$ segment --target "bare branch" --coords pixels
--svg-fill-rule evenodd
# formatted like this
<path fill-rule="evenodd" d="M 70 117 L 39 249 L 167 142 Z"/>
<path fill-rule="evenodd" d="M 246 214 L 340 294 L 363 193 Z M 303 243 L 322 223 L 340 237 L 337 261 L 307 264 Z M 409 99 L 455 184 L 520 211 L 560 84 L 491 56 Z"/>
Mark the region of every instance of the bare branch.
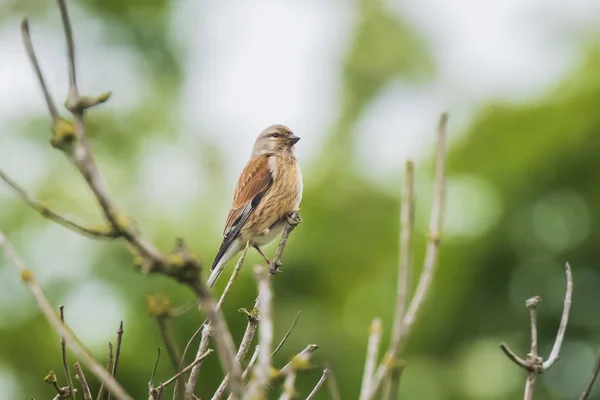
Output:
<path fill-rule="evenodd" d="M 279 400 L 290 400 L 294 397 L 296 393 L 295 388 L 296 372 L 294 369 L 290 369 L 287 374 L 283 386 L 283 390 L 282 394 L 279 398 Z"/>
<path fill-rule="evenodd" d="M 19 271 L 22 280 L 35 299 L 40 309 L 50 323 L 60 336 L 64 337 L 68 348 L 81 360 L 100 381 L 104 382 L 105 386 L 112 390 L 116 398 L 120 400 L 133 400 L 110 374 L 109 375 L 99 363 L 91 356 L 89 352 L 70 331 L 65 324 L 62 323 L 38 283 L 33 273 L 25 267 L 25 264 L 15 251 L 2 232 L 0 232 L 0 246 L 4 249 L 8 262 Z"/>
<path fill-rule="evenodd" d="M 101 239 L 116 238 L 120 236 L 120 233 L 115 231 L 110 227 L 102 227 L 98 228 L 86 227 L 76 223 L 54 211 L 49 207 L 38 201 L 30 195 L 18 184 L 3 171 L 0 169 L 0 178 L 16 192 L 21 199 L 23 201 L 43 217 L 48 219 L 64 227 L 84 236 Z"/>
<path fill-rule="evenodd" d="M 514 353 L 504 342 L 500 346 L 501 349 L 508 358 L 512 361 L 518 366 L 526 370 L 529 370 L 529 366 L 527 362 Z"/>
<path fill-rule="evenodd" d="M 397 356 L 402 335 L 403 318 L 408 300 L 409 296 L 409 286 L 411 277 L 412 257 L 411 249 L 412 245 L 414 206 L 414 163 L 410 160 L 406 162 L 405 177 L 405 181 L 402 200 L 401 211 L 400 245 L 399 266 L 397 288 L 396 311 L 394 317 L 393 327 L 391 340 L 389 348 L 390 355 L 394 360 Z"/>
<path fill-rule="evenodd" d="M 239 259 L 238 260 L 230 278 L 222 294 L 221 295 L 217 304 L 217 308 L 221 308 L 223 303 L 225 299 L 229 293 L 233 284 L 236 280 L 242 267 L 244 263 L 247 252 L 249 246 L 249 242 L 247 242 L 245 247 Z"/>
<path fill-rule="evenodd" d="M 113 346 L 111 342 L 108 343 L 109 349 L 109 356 L 106 371 L 110 373 L 112 371 L 113 363 Z M 100 400 L 103 398 L 104 390 L 104 382 L 102 382 L 96 398 L 96 400 Z"/>
<path fill-rule="evenodd" d="M 120 360 L 120 356 L 122 341 L 122 337 L 124 333 L 123 325 L 123 321 L 120 321 L 120 323 L 119 327 L 117 331 L 117 338 L 116 351 L 113 365 L 111 373 L 112 377 L 115 378 L 117 373 L 119 358 Z M 111 400 L 112 396 L 112 391 L 109 390 L 108 395 L 108 400 Z"/>
<path fill-rule="evenodd" d="M 159 346 L 157 350 L 157 355 L 154 367 L 149 381 L 149 385 L 152 389 L 153 386 L 153 383 L 156 373 L 159 363 L 161 354 L 161 349 Z"/>
<path fill-rule="evenodd" d="M 279 267 L 282 265 L 281 261 L 283 254 L 285 248 L 290 234 L 302 220 L 300 216 L 299 211 L 295 211 L 287 216 L 287 222 L 279 242 L 276 252 L 275 256 L 271 259 L 271 263 L 269 265 L 269 272 L 272 276 L 276 275 L 279 271 Z"/>
<path fill-rule="evenodd" d="M 542 357 L 538 353 L 538 349 L 537 326 L 536 322 L 537 308 L 540 304 L 541 300 L 540 296 L 534 296 L 526 301 L 526 306 L 530 309 L 531 331 L 531 341 L 530 350 L 525 361 L 519 357 L 504 344 L 501 344 L 501 348 L 508 358 L 520 367 L 527 371 L 527 376 L 524 394 L 524 400 L 532 400 L 537 376 L 545 371 L 552 366 L 558 357 L 567 326 L 572 294 L 572 275 L 570 266 L 567 262 L 565 266 L 567 285 L 562 316 L 556 339 L 548 359 L 544 362 Z M 590 385 L 594 384 L 592 379 Z"/>
<path fill-rule="evenodd" d="M 567 285 L 564 302 L 563 311 L 556 339 L 548 359 L 543 364 L 544 370 L 548 369 L 555 363 L 558 358 L 567 327 L 569 315 L 572 300 L 573 281 L 571 268 L 568 262 L 565 265 L 565 270 Z"/>
<path fill-rule="evenodd" d="M 341 397 L 339 387 L 337 383 L 337 379 L 335 378 L 335 374 L 331 368 L 327 365 L 326 364 L 326 369 L 330 372 L 328 381 L 327 379 L 328 388 L 331 398 L 331 400 L 341 400 Z"/>
<path fill-rule="evenodd" d="M 171 384 L 172 383 L 180 376 L 186 373 L 191 370 L 194 366 L 201 362 L 209 355 L 214 351 L 212 349 L 208 349 L 204 354 L 197 358 L 189 365 L 176 374 L 168 380 L 160 385 L 159 386 L 159 387 L 164 388 Z"/>
<path fill-rule="evenodd" d="M 295 328 L 298 322 L 300 314 L 300 311 L 298 311 L 293 322 L 291 326 L 282 339 L 278 345 L 272 353 L 271 356 L 274 356 L 283 346 Z"/>
<path fill-rule="evenodd" d="M 91 394 L 90 389 L 87 382 L 80 365 L 78 362 L 74 362 L 74 367 L 76 371 L 76 377 L 80 382 L 82 389 L 83 395 L 85 400 L 93 400 L 93 398 Z"/>
<path fill-rule="evenodd" d="M 399 364 L 401 365 L 396 365 L 391 369 L 390 374 L 390 379 L 386 381 L 388 382 L 387 388 L 384 389 L 384 393 L 381 400 L 395 400 L 398 398 L 399 384 L 402 373 L 404 369 L 404 364 Z"/>
<path fill-rule="evenodd" d="M 320 379 L 314 388 L 306 399 L 307 400 L 312 400 L 321 387 L 325 382 L 329 376 L 330 372 L 328 369 L 324 369 L 323 373 Z"/>
<path fill-rule="evenodd" d="M 181 357 L 179 348 L 173 336 L 172 328 L 169 322 L 169 316 L 158 316 L 156 319 L 159 326 L 159 330 L 161 334 L 162 339 L 165 344 L 166 349 L 174 369 L 175 373 L 179 372 L 179 361 Z"/>
<path fill-rule="evenodd" d="M 236 356 L 236 360 L 241 363 L 245 358 L 246 356 L 258 326 L 259 321 L 257 317 L 251 313 L 249 313 L 248 318 L 248 324 L 245 331 Z M 224 394 L 226 389 L 229 382 L 229 377 L 230 376 L 226 375 L 215 393 L 212 398 L 212 400 L 217 400 L 221 399 Z M 242 381 L 244 378 L 244 374 L 242 374 Z"/>
<path fill-rule="evenodd" d="M 256 264 L 254 271 L 258 286 L 259 291 L 258 308 L 260 315 L 259 342 L 260 346 L 260 351 L 257 365 L 254 370 L 254 379 L 251 384 L 248 393 L 250 399 L 263 397 L 268 387 L 271 367 L 271 348 L 273 337 L 273 322 L 271 318 L 271 308 L 272 294 L 270 286 L 270 280 L 265 267 Z"/>
<path fill-rule="evenodd" d="M 244 249 L 220 298 L 216 306 L 220 310 L 225 299 L 230 291 L 233 284 L 237 278 L 245 260 L 249 245 L 248 241 Z M 236 355 L 236 360 L 239 362 L 244 359 L 248 348 L 256 330 L 257 319 L 252 324 L 249 317 L 249 323 L 247 327 L 239 349 Z M 193 394 L 196 382 L 197 381 L 201 364 L 199 364 L 192 370 L 186 386 L 185 395 L 186 400 L 191 399 Z M 207 349 L 210 336 L 210 325 L 204 329 L 202 339 L 200 343 L 197 355 L 202 353 Z M 215 394 L 216 398 L 220 398 L 224 393 L 229 382 L 229 374 L 226 375 Z M 204 324 L 208 324 L 205 320 Z M 196 332 L 194 336 L 198 334 Z"/>
<path fill-rule="evenodd" d="M 413 297 L 403 318 L 400 340 L 407 336 L 419 310 L 430 288 L 438 258 L 438 252 L 441 241 L 441 232 L 443 224 L 446 199 L 446 182 L 445 175 L 446 153 L 446 136 L 448 116 L 444 112 L 440 119 L 437 135 L 437 150 L 436 163 L 435 184 L 431 212 L 428 240 L 423 269 L 416 289 Z"/>
<path fill-rule="evenodd" d="M 241 379 L 241 369 L 239 363 L 235 357 L 236 353 L 234 343 L 226 322 L 221 310 L 217 308 L 208 288 L 202 281 L 198 281 L 198 295 L 201 301 L 202 307 L 207 314 L 213 331 L 220 361 L 225 373 L 229 373 L 230 379 L 230 389 L 234 395 L 232 399 L 240 399 L 244 391 L 244 386 Z"/>
<path fill-rule="evenodd" d="M 70 372 L 67 361 L 66 352 L 66 343 L 65 338 L 61 335 L 61 354 L 63 366 L 67 382 L 72 398 L 75 400 L 76 397 Z M 61 322 L 64 324 L 64 306 L 61 305 L 59 308 Z"/>
<path fill-rule="evenodd" d="M 359 399 L 364 400 L 368 399 L 370 394 L 371 393 L 376 391 L 372 386 L 374 383 L 374 375 L 378 355 L 382 332 L 382 323 L 380 319 L 376 318 L 371 323 L 369 339 L 367 348 L 367 352 L 363 377 Z"/>
<path fill-rule="evenodd" d="M 242 377 L 244 380 L 252 369 L 257 360 L 260 353 L 260 345 L 257 345 L 253 354 L 250 359 L 248 364 L 242 375 Z"/>
<path fill-rule="evenodd" d="M 596 360 L 595 366 L 589 383 L 584 391 L 579 398 L 579 400 L 587 400 L 592 390 L 594 384 L 600 372 L 600 351 L 598 351 L 598 354 Z"/>
<path fill-rule="evenodd" d="M 446 200 L 446 179 L 445 175 L 446 153 L 446 142 L 448 115 L 444 112 L 440 118 L 437 131 L 436 161 L 435 168 L 435 179 L 426 252 L 422 271 L 414 294 L 402 319 L 401 330 L 392 337 L 392 343 L 395 348 L 389 350 L 377 369 L 371 391 L 364 399 L 373 399 L 382 384 L 384 379 L 389 376 L 389 371 L 401 349 L 415 321 L 417 315 L 431 287 L 437 263 L 444 217 Z M 394 350 L 394 355 L 391 350 Z"/>
<path fill-rule="evenodd" d="M 37 59 L 30 36 L 28 18 L 23 18 L 21 25 L 22 38 L 30 61 L 33 67 L 40 86 L 42 90 L 53 124 L 57 122 L 60 117 L 53 99 L 47 86 Z"/>
<path fill-rule="evenodd" d="M 306 370 L 311 368 L 310 361 L 313 352 L 318 349 L 318 345 L 314 344 L 309 344 L 299 353 L 292 358 L 292 360 L 282 367 L 275 376 L 274 380 L 280 379 L 282 377 L 286 376 L 291 369 L 300 370 Z"/>
<path fill-rule="evenodd" d="M 202 363 L 197 363 L 192 369 L 185 388 L 185 392 L 184 399 L 189 400 L 193 399 L 195 387 L 199 374 Z M 196 356 L 196 360 L 203 354 L 207 351 L 210 342 L 211 330 L 211 324 L 207 322 L 203 326 L 201 338 Z"/>

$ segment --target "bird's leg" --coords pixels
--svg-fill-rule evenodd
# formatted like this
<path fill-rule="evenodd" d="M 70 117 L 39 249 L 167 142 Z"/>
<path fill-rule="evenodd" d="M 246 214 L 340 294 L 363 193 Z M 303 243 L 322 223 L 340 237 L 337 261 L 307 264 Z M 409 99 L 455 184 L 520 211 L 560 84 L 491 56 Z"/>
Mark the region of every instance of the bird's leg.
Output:
<path fill-rule="evenodd" d="M 263 252 L 258 245 L 254 244 L 253 246 L 257 251 L 263 258 L 268 265 L 272 264 L 271 263 L 271 262 Z"/>

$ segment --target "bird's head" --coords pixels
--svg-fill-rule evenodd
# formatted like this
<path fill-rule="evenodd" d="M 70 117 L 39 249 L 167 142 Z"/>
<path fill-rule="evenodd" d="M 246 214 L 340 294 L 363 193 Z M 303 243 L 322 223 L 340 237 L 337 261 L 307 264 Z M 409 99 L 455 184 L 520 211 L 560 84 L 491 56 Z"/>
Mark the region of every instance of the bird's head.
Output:
<path fill-rule="evenodd" d="M 287 127 L 283 125 L 271 125 L 261 132 L 257 138 L 253 150 L 253 155 L 270 154 L 275 154 L 288 151 L 293 151 L 293 147 L 300 139 L 298 136 L 294 135 L 292 131 Z"/>

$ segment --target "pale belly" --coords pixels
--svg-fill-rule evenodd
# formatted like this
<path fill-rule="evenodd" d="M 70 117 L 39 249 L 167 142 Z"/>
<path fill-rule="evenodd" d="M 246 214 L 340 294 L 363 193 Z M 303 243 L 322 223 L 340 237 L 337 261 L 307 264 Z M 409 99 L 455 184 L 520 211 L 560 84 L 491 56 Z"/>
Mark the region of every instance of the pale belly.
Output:
<path fill-rule="evenodd" d="M 285 226 L 285 220 L 277 223 L 270 229 L 267 229 L 266 232 L 261 235 L 258 235 L 253 238 L 252 242 L 258 246 L 262 246 L 267 244 L 274 240 L 283 230 Z"/>

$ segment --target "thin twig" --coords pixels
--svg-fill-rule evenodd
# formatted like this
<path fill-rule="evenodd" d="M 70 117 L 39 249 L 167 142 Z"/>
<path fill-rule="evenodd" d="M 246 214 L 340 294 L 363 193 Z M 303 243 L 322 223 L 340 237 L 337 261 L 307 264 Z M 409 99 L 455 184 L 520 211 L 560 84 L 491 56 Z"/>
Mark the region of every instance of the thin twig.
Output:
<path fill-rule="evenodd" d="M 74 222 L 54 211 L 49 207 L 38 201 L 34 198 L 23 188 L 5 173 L 4 171 L 0 170 L 0 179 L 2 180 L 16 192 L 23 202 L 24 202 L 43 217 L 48 219 L 66 228 L 84 236 L 102 239 L 115 238 L 120 236 L 120 233 L 110 228 L 111 227 L 105 228 L 104 227 L 98 228 L 86 227 Z"/>
<path fill-rule="evenodd" d="M 555 341 L 550 354 L 547 359 L 543 364 L 544 370 L 549 368 L 558 360 L 559 354 L 565 334 L 568 322 L 569 314 L 572 300 L 573 282 L 571 267 L 568 261 L 565 265 L 565 270 L 567 285 L 563 307 L 563 311 L 559 327 Z"/>
<path fill-rule="evenodd" d="M 286 376 L 291 369 L 300 370 L 305 370 L 310 369 L 310 360 L 312 356 L 312 353 L 318 349 L 318 345 L 314 344 L 309 344 L 299 353 L 293 357 L 291 361 L 284 365 L 277 373 L 273 379 L 274 380 L 280 379 L 282 377 Z"/>
<path fill-rule="evenodd" d="M 149 382 L 149 386 L 152 387 L 153 383 L 156 373 L 159 364 L 161 353 L 161 349 L 159 346 L 157 350 L 157 355 L 156 359 L 151 376 Z"/>
<path fill-rule="evenodd" d="M 531 340 L 530 351 L 527 355 L 527 359 L 522 359 L 513 352 L 506 344 L 502 343 L 500 347 L 510 360 L 527 372 L 526 383 L 524 393 L 524 400 L 532 400 L 537 376 L 551 367 L 555 363 L 558 358 L 561 347 L 567 327 L 573 289 L 572 274 L 570 265 L 566 262 L 565 267 L 567 286 L 564 303 L 563 311 L 557 335 L 552 349 L 548 358 L 545 362 L 538 352 L 537 326 L 536 319 L 537 309 L 542 299 L 538 296 L 530 298 L 525 302 L 530 311 L 531 329 Z M 593 381 L 589 385 L 593 385 Z"/>
<path fill-rule="evenodd" d="M 19 271 L 22 280 L 35 299 L 41 311 L 60 336 L 64 337 L 68 348 L 89 368 L 92 373 L 110 389 L 112 390 L 116 398 L 120 400 L 133 400 L 108 372 L 91 356 L 89 352 L 60 320 L 38 283 L 32 271 L 28 270 L 22 260 L 8 241 L 2 232 L 0 232 L 0 247 L 4 249 L 8 262 Z"/>
<path fill-rule="evenodd" d="M 444 112 L 440 119 L 437 134 L 437 150 L 436 161 L 435 184 L 431 210 L 430 222 L 427 247 L 423 268 L 418 284 L 413 297 L 403 318 L 400 340 L 407 336 L 419 310 L 430 288 L 437 263 L 443 223 L 446 199 L 446 180 L 445 175 L 446 153 L 446 137 L 448 116 Z"/>
<path fill-rule="evenodd" d="M 166 387 L 172 383 L 180 376 L 186 373 L 191 370 L 194 366 L 201 362 L 209 355 L 214 351 L 212 349 L 208 349 L 206 352 L 192 362 L 192 363 L 165 382 L 159 385 L 159 387 L 165 388 Z"/>
<path fill-rule="evenodd" d="M 79 381 L 81 385 L 82 389 L 82 392 L 85 400 L 93 400 L 93 398 L 91 394 L 90 389 L 87 382 L 80 365 L 78 362 L 74 362 L 74 367 L 76 371 L 76 377 Z"/>
<path fill-rule="evenodd" d="M 591 392 L 595 382 L 600 372 L 600 351 L 598 351 L 595 366 L 592 375 L 588 384 L 586 388 L 579 398 L 579 400 L 587 400 Z"/>
<path fill-rule="evenodd" d="M 402 324 L 405 311 L 409 296 L 409 286 L 411 277 L 412 257 L 411 251 L 412 245 L 414 206 L 414 163 L 410 160 L 406 162 L 405 179 L 401 208 L 400 237 L 397 291 L 396 308 L 393 325 L 392 335 L 389 350 L 391 358 L 396 359 L 402 335 Z"/>
<path fill-rule="evenodd" d="M 245 358 L 249 349 L 253 339 L 258 326 L 259 320 L 252 314 L 247 316 L 249 321 L 245 331 L 236 356 L 236 360 L 241 364 Z M 221 399 L 224 394 L 228 384 L 230 376 L 226 375 L 213 396 L 211 400 L 217 400 Z M 244 375 L 242 373 L 242 379 L 244 379 Z"/>
<path fill-rule="evenodd" d="M 107 373 L 111 373 L 113 364 L 113 346 L 111 342 L 108 343 L 109 349 L 109 357 L 106 369 Z M 102 382 L 96 398 L 96 400 L 100 400 L 103 398 L 104 390 L 104 382 Z"/>
<path fill-rule="evenodd" d="M 259 292 L 258 307 L 260 318 L 259 337 L 260 351 L 257 364 L 254 370 L 254 378 L 248 391 L 248 399 L 260 398 L 264 396 L 269 384 L 269 380 L 271 367 L 271 349 L 273 337 L 273 322 L 271 316 L 271 309 L 272 295 L 269 276 L 268 277 L 267 269 L 260 265 L 254 266 L 254 272 L 258 287 Z"/>
<path fill-rule="evenodd" d="M 400 380 L 404 367 L 403 365 L 395 365 L 390 372 L 390 378 L 388 381 L 388 385 L 384 392 L 383 397 L 382 395 L 382 400 L 395 400 L 398 398 L 399 384 Z"/>
<path fill-rule="evenodd" d="M 61 335 L 61 353 L 63 365 L 67 382 L 71 395 L 71 397 L 75 400 L 76 397 L 70 372 L 67 361 L 66 352 L 66 342 L 65 338 Z M 59 308 L 61 321 L 64 325 L 65 318 L 64 320 L 64 307 L 62 304 Z"/>
<path fill-rule="evenodd" d="M 47 86 L 33 47 L 29 30 L 29 24 L 27 18 L 23 18 L 21 24 L 21 29 L 23 41 L 30 61 L 34 69 L 39 84 L 41 88 L 53 123 L 57 122 L 59 118 L 59 114 L 56 107 L 53 99 Z"/>
<path fill-rule="evenodd" d="M 370 329 L 364 372 L 359 399 L 363 400 L 367 399 L 370 393 L 374 391 L 372 386 L 374 383 L 374 374 L 378 356 L 382 332 L 382 324 L 381 319 L 377 318 L 372 321 Z"/>
<path fill-rule="evenodd" d="M 248 241 L 240 257 L 237 262 L 228 282 L 216 305 L 217 309 L 221 309 L 223 303 L 225 299 L 230 291 L 233 284 L 236 280 L 244 263 L 249 245 Z M 199 363 L 192 371 L 188 379 L 185 391 L 185 399 L 187 400 L 192 399 L 192 397 L 201 366 Z M 210 323 L 206 321 L 201 327 L 205 326 L 198 350 L 197 355 L 201 354 L 207 349 L 210 337 Z M 222 392 L 218 398 L 223 394 L 229 381 L 229 376 L 227 373 L 215 395 L 222 389 Z M 252 338 L 256 329 L 256 325 L 253 326 L 249 323 L 243 338 L 251 331 L 250 343 Z M 240 359 L 240 351 L 242 348 L 241 346 L 236 356 L 236 359 L 239 363 L 245 356 L 246 349 L 243 353 L 243 355 Z M 198 334 L 197 330 L 188 343 L 181 362 L 183 361 L 186 351 L 194 337 Z M 244 338 L 241 343 L 244 344 Z"/>
<path fill-rule="evenodd" d="M 529 367 L 529 366 L 527 362 L 514 353 L 505 343 L 501 343 L 500 347 L 501 349 L 508 358 L 518 366 L 528 371 Z"/>
<path fill-rule="evenodd" d="M 229 293 L 233 284 L 236 280 L 242 267 L 244 263 L 247 252 L 249 246 L 249 242 L 247 242 L 243 251 L 240 257 L 237 262 L 235 267 L 232 273 L 222 294 L 221 295 L 217 304 L 217 308 L 221 308 L 223 303 L 225 299 Z"/>
<path fill-rule="evenodd" d="M 272 353 L 271 356 L 273 356 L 278 353 L 278 352 L 283 346 L 295 328 L 298 322 L 300 314 L 300 311 L 297 311 L 297 313 L 291 326 L 286 333 L 278 345 Z"/>
<path fill-rule="evenodd" d="M 283 391 L 278 400 L 291 400 L 295 395 L 295 388 L 296 372 L 294 369 L 290 369 L 287 374 L 283 386 Z"/>
<path fill-rule="evenodd" d="M 330 373 L 329 378 L 327 381 L 328 388 L 331 398 L 331 400 L 341 400 L 341 397 L 339 388 L 335 374 L 328 364 L 326 364 L 326 368 Z"/>
<path fill-rule="evenodd" d="M 117 335 L 116 350 L 113 364 L 111 374 L 113 378 L 116 378 L 117 371 L 118 367 L 118 363 L 120 359 L 121 347 L 122 343 L 122 339 L 124 332 L 123 325 L 123 321 L 120 321 L 119 327 L 117 331 Z M 109 389 L 108 396 L 108 400 L 111 400 L 112 396 L 112 393 Z"/>
<path fill-rule="evenodd" d="M 211 329 L 214 333 L 214 338 L 217 346 L 218 354 L 220 361 L 225 373 L 229 373 L 230 379 L 230 383 L 229 387 L 234 395 L 232 399 L 240 399 L 244 391 L 244 386 L 241 379 L 241 370 L 239 362 L 235 359 L 236 353 L 235 346 L 230 332 L 224 317 L 222 311 L 216 307 L 216 304 L 204 282 L 200 281 L 198 288 L 198 295 L 201 301 L 202 307 L 207 314 L 211 325 Z"/>
<path fill-rule="evenodd" d="M 256 345 L 258 346 L 255 346 L 255 350 L 249 361 L 247 366 L 242 375 L 242 377 L 244 380 L 252 369 L 258 358 L 258 356 L 260 352 L 260 345 Z"/>
<path fill-rule="evenodd" d="M 329 376 L 330 375 L 330 371 L 328 369 L 324 369 L 322 375 L 320 379 L 309 395 L 306 399 L 307 400 L 312 400 L 321 387 L 325 382 Z"/>
<path fill-rule="evenodd" d="M 440 118 L 437 131 L 437 137 L 434 190 L 430 218 L 428 238 L 425 257 L 420 277 L 413 296 L 402 318 L 401 329 L 398 338 L 394 340 L 396 357 L 401 350 L 403 343 L 408 336 L 420 309 L 431 287 L 437 263 L 443 225 L 446 201 L 446 179 L 445 175 L 446 153 L 446 142 L 448 115 L 444 112 Z M 377 369 L 371 391 L 365 399 L 373 399 L 385 379 L 389 374 L 390 369 L 395 360 L 389 350 Z"/>
<path fill-rule="evenodd" d="M 538 374 L 543 371 L 543 366 L 541 365 L 542 359 L 538 354 L 537 349 L 537 307 L 539 306 L 541 299 L 539 296 L 535 296 L 526 301 L 526 305 L 530 311 L 531 335 L 531 341 L 530 352 L 528 355 L 528 362 L 531 367 L 527 375 L 526 384 L 524 394 L 524 400 L 532 400 L 536 379 Z"/>
<path fill-rule="evenodd" d="M 169 317 L 163 316 L 158 316 L 156 319 L 159 326 L 159 330 L 163 341 L 164 342 L 175 373 L 179 372 L 180 351 L 174 338 L 171 325 L 169 323 Z"/>
<path fill-rule="evenodd" d="M 185 388 L 184 400 L 192 400 L 195 388 L 195 387 L 199 374 L 202 363 L 197 363 L 192 369 Z M 210 323 L 205 323 L 203 326 L 202 335 L 197 353 L 195 358 L 200 357 L 208 348 L 210 340 L 211 327 Z"/>

